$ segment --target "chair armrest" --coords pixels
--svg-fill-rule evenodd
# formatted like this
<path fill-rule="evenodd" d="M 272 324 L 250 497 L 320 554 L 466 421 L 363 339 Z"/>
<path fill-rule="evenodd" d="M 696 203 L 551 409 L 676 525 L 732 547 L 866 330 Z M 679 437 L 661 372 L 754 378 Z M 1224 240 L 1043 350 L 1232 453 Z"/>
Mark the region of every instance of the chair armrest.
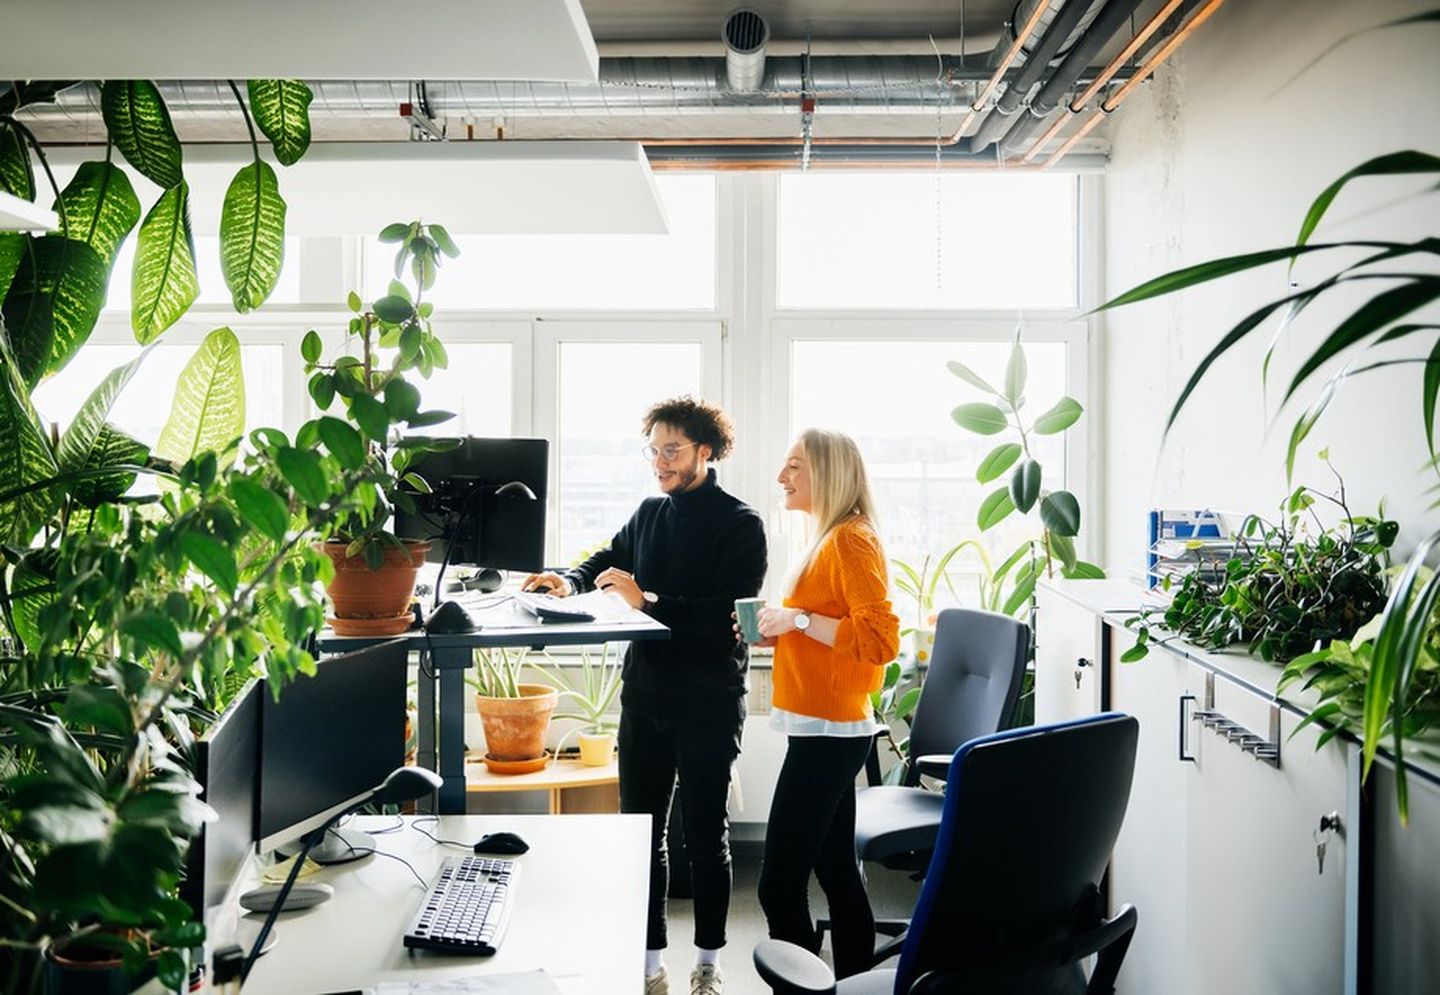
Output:
<path fill-rule="evenodd" d="M 832 995 L 836 990 L 836 979 L 826 964 L 818 957 L 801 947 L 784 941 L 766 939 L 754 947 L 753 960 L 758 974 L 776 995 Z"/>
<path fill-rule="evenodd" d="M 952 757 L 944 754 L 930 754 L 921 756 L 912 760 L 919 774 L 943 780 L 947 778 Z"/>

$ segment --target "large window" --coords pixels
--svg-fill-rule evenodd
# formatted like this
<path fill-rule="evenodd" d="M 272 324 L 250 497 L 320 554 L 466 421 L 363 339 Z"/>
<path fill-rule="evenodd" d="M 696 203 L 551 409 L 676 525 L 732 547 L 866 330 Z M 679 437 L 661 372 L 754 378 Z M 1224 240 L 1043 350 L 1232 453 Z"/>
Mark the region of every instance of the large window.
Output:
<path fill-rule="evenodd" d="M 680 394 L 702 395 L 704 348 L 701 342 L 591 342 L 561 341 L 557 353 L 559 397 L 558 456 L 559 478 L 551 487 L 559 496 L 557 521 L 550 529 L 559 536 L 559 564 L 567 565 L 607 544 L 643 498 L 658 493 L 650 464 L 640 453 L 645 441 L 640 431 L 643 413 L 657 400 Z"/>
<path fill-rule="evenodd" d="M 953 408 L 968 401 L 987 399 L 948 372 L 946 361 L 958 359 L 991 383 L 1002 383 L 1010 345 L 1003 341 L 922 341 L 796 340 L 791 343 L 791 423 L 795 433 L 810 426 L 838 429 L 854 437 L 864 455 L 877 504 L 886 555 L 918 566 L 927 554 L 933 559 L 964 538 L 980 538 L 989 549 L 1003 556 L 1038 531 L 1036 523 L 1016 515 L 982 535 L 975 521 L 983 496 L 1005 481 L 980 485 L 974 474 L 983 457 L 1002 439 L 1013 442 L 1013 435 L 986 437 L 963 431 L 949 417 Z M 1065 393 L 1067 345 L 1057 342 L 1026 343 L 1029 372 L 1025 412 L 1043 412 Z M 1064 487 L 1065 454 L 1062 436 L 1031 437 L 1031 451 L 1046 471 L 1045 489 Z M 966 558 L 954 572 L 963 602 L 974 603 L 973 558 Z"/>
<path fill-rule="evenodd" d="M 438 307 L 513 309 L 714 309 L 716 302 L 716 186 L 711 175 L 656 176 L 671 228 L 668 235 L 471 235 L 452 231 L 461 253 L 457 258 L 444 260 L 441 274 L 429 296 Z M 393 276 L 395 247 L 372 240 L 366 243 L 367 294 L 382 295 Z"/>
<path fill-rule="evenodd" d="M 843 173 L 783 174 L 779 189 L 777 304 L 784 309 L 964 309 L 1065 308 L 1077 305 L 1077 178 L 1065 174 Z"/>
<path fill-rule="evenodd" d="M 444 341 L 444 331 L 440 330 L 448 358 L 448 368 L 434 371 L 428 380 L 413 373 L 406 376 L 421 390 L 424 409 L 448 411 L 456 415 L 453 419 L 433 426 L 408 431 L 426 435 L 453 436 L 507 437 L 512 434 L 513 348 L 510 343 Z"/>

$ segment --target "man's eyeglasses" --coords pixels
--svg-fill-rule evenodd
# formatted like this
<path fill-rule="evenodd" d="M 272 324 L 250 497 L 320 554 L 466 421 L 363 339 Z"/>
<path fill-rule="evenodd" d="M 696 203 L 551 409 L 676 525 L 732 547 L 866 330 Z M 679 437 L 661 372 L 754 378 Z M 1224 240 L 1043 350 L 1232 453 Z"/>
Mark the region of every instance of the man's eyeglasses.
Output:
<path fill-rule="evenodd" d="M 674 461 L 683 450 L 693 447 L 697 443 L 692 442 L 683 444 L 667 444 L 658 448 L 652 445 L 643 446 L 641 452 L 645 460 L 652 461 L 658 456 L 667 462 Z"/>

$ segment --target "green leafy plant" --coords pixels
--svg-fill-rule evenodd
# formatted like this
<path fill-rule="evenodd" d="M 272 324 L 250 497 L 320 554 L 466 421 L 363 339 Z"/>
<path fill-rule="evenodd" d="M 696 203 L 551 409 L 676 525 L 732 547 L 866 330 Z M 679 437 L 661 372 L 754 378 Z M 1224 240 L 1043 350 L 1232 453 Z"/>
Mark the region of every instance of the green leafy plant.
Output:
<path fill-rule="evenodd" d="M 1293 472 L 1295 454 L 1344 383 L 1352 377 L 1397 365 L 1419 366 L 1421 427 L 1430 453 L 1429 467 L 1440 474 L 1435 445 L 1435 421 L 1440 385 L 1440 324 L 1404 320 L 1440 298 L 1440 278 L 1432 270 L 1440 251 L 1440 239 L 1433 235 L 1407 241 L 1369 239 L 1311 242 L 1331 204 L 1352 181 L 1376 177 L 1440 175 L 1440 157 L 1409 149 L 1375 157 L 1346 172 L 1321 192 L 1308 209 L 1293 244 L 1199 263 L 1152 279 L 1102 305 L 1101 311 L 1169 294 L 1250 269 L 1306 256 L 1339 261 L 1328 276 L 1259 306 L 1224 334 L 1190 375 L 1166 421 L 1166 435 L 1215 362 L 1279 314 L 1280 318 L 1261 364 L 1262 381 L 1267 381 L 1274 352 L 1296 318 L 1318 299 L 1340 297 L 1350 302 L 1346 316 L 1318 339 L 1293 373 L 1282 397 L 1282 408 L 1332 360 L 1346 359 L 1345 367 L 1328 379 L 1292 425 L 1286 453 L 1287 474 Z M 1440 598 L 1440 584 L 1431 573 L 1421 580 L 1440 540 L 1438 533 L 1421 542 L 1391 593 L 1370 660 L 1363 727 L 1364 774 L 1367 778 L 1386 728 L 1396 757 L 1397 799 L 1401 822 L 1408 821 L 1408 798 L 1403 757 L 1409 691 L 1417 668 L 1431 609 Z M 1429 351 L 1403 358 L 1367 359 L 1369 349 L 1401 341 L 1430 341 Z"/>
<path fill-rule="evenodd" d="M 920 676 L 921 672 L 915 661 L 893 661 L 886 666 L 881 688 L 870 695 L 872 709 L 880 733 L 894 757 L 895 761 L 884 775 L 884 783 L 895 784 L 903 781 L 908 760 L 909 736 L 909 723 L 921 695 Z"/>
<path fill-rule="evenodd" d="M 36 163 L 49 182 L 61 230 L 41 235 L 0 232 L 0 303 L 17 366 L 27 387 L 65 366 L 90 337 L 103 306 L 116 257 L 131 232 L 137 232 L 132 273 L 132 331 L 142 345 L 154 341 L 184 315 L 199 294 L 190 217 L 190 188 L 185 178 L 183 149 L 158 86 L 147 80 L 112 81 L 23 81 L 0 84 L 0 189 L 30 202 L 37 199 Z M 258 80 L 249 82 L 249 106 L 234 83 L 230 84 L 250 132 L 253 160 L 238 170 L 224 197 L 219 229 L 221 268 L 235 308 L 243 313 L 260 307 L 277 285 L 283 257 L 285 208 L 275 170 L 262 159 L 251 121 L 252 113 L 283 165 L 297 162 L 309 146 L 308 87 L 296 80 Z M 24 107 L 54 100 L 56 95 L 75 86 L 96 89 L 106 131 L 106 158 L 82 163 L 63 191 L 55 182 L 42 145 L 21 119 Z M 156 200 L 144 213 L 127 172 L 113 161 L 116 150 L 132 169 L 161 188 Z"/>
<path fill-rule="evenodd" d="M 1384 573 L 1399 526 L 1380 517 L 1351 516 L 1345 503 L 1343 482 L 1336 498 L 1303 486 L 1286 501 L 1287 515 L 1278 525 L 1252 515 L 1242 523 L 1234 554 L 1220 571 L 1198 570 L 1182 575 L 1164 608 L 1147 608 L 1127 623 L 1138 632 L 1137 643 L 1121 657 L 1122 662 L 1133 662 L 1145 657 L 1153 629 L 1161 629 L 1213 650 L 1244 642 L 1251 653 L 1267 661 L 1286 662 L 1337 639 L 1347 639 L 1383 607 L 1386 595 Z M 1337 526 L 1325 528 L 1311 510 L 1317 496 L 1335 504 L 1344 515 Z M 1316 531 L 1312 539 L 1302 532 L 1302 515 L 1311 515 Z"/>
<path fill-rule="evenodd" d="M 326 415 L 297 440 L 302 447 L 323 440 L 347 469 L 368 469 L 359 508 L 340 522 L 331 538 L 347 543 L 346 557 L 363 556 L 371 568 L 380 568 L 387 548 L 404 545 L 386 526 L 395 507 L 415 514 L 414 494 L 430 492 L 425 479 L 407 470 L 417 455 L 454 448 L 458 441 L 421 437 L 391 438 L 391 430 L 403 425 L 413 430 L 435 425 L 455 417 L 449 412 L 420 410 L 420 390 L 405 376 L 412 371 L 424 379 L 448 364 L 448 356 L 431 323 L 433 304 L 422 297 L 433 285 L 443 256 L 458 256 L 458 250 L 442 225 L 416 222 L 388 224 L 380 233 L 381 241 L 399 244 L 395 262 L 395 275 L 386 293 L 367 308 L 353 291 L 346 302 L 354 315 L 347 324 L 347 346 L 358 344 L 359 356 L 348 352 L 322 364 L 323 340 L 313 328 L 304 336 L 301 347 L 311 397 L 320 411 L 328 411 L 339 397 L 348 422 Z M 414 290 L 400 279 L 408 274 Z M 360 431 L 352 441 L 350 425 Z"/>
<path fill-rule="evenodd" d="M 1317 722 L 1325 727 L 1316 740 L 1317 749 L 1342 731 L 1362 736 L 1366 697 L 1380 621 L 1378 614 L 1349 640 L 1336 639 L 1313 652 L 1296 657 L 1287 665 L 1277 686 L 1277 693 L 1303 679 L 1303 689 L 1318 693 L 1318 704 L 1295 730 Z M 1420 739 L 1440 724 L 1440 611 L 1433 610 L 1423 633 L 1416 666 L 1405 694 L 1400 719 L 1404 726 L 1403 739 L 1420 742 L 1420 749 L 1433 760 L 1440 760 L 1440 746 Z M 1381 738 L 1394 736 L 1388 716 Z"/>
<path fill-rule="evenodd" d="M 1031 421 L 1022 416 L 1029 367 L 1021 340 L 1021 329 L 1017 327 L 1002 387 L 996 388 L 964 364 L 953 360 L 946 365 L 953 375 L 992 397 L 993 401 L 964 403 L 952 410 L 952 419 L 965 430 L 990 437 L 1012 433 L 1015 437 L 992 448 L 977 468 L 976 480 L 987 485 L 1009 475 L 1008 482 L 989 493 L 981 502 L 976 525 L 985 533 L 1017 512 L 1025 516 L 1038 508 L 1041 529 L 1038 538 L 1026 541 L 991 573 L 990 601 L 996 603 L 999 584 L 1012 569 L 1012 593 L 1000 605 L 1000 610 L 1012 615 L 1029 606 L 1038 577 L 1053 575 L 1057 559 L 1063 576 L 1075 578 L 1103 578 L 1101 568 L 1077 558 L 1074 540 L 1081 527 L 1079 500 L 1067 489 L 1047 489 L 1043 469 L 1030 447 L 1033 437 L 1061 434 L 1074 425 L 1084 412 L 1078 401 L 1066 396 Z"/>
<path fill-rule="evenodd" d="M 610 715 L 622 688 L 622 652 L 607 642 L 596 652 L 590 647 L 581 647 L 579 667 L 567 667 L 546 652 L 548 664 L 537 667 L 558 691 L 562 704 L 552 718 L 573 720 L 580 723 L 568 736 L 575 733 L 598 735 L 616 730 L 617 722 Z M 556 749 L 557 755 L 564 744 L 563 739 Z"/>

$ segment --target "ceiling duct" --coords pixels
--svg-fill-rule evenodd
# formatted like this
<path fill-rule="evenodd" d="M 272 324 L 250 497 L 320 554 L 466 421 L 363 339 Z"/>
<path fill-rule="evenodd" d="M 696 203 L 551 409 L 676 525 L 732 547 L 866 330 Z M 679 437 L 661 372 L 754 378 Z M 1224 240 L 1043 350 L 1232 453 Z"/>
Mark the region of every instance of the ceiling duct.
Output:
<path fill-rule="evenodd" d="M 748 8 L 739 8 L 728 15 L 721 29 L 726 52 L 725 61 L 727 79 L 731 90 L 742 93 L 758 91 L 764 78 L 765 46 L 769 38 L 769 25 L 762 15 Z"/>

